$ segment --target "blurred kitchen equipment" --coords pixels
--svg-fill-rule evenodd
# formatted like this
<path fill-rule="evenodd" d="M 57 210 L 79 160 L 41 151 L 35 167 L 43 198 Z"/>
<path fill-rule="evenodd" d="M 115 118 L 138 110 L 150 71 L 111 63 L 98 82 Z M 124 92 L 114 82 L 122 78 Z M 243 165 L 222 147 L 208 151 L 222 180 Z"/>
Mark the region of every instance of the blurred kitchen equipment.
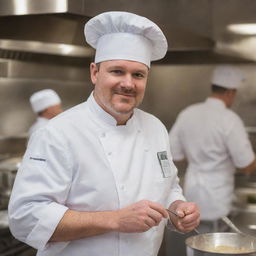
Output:
<path fill-rule="evenodd" d="M 225 216 L 221 218 L 222 220 L 223 221 L 234 231 L 240 234 L 242 234 L 246 235 L 237 227 L 236 226 L 228 217 Z"/>
<path fill-rule="evenodd" d="M 36 254 L 36 250 L 27 245 L 20 241 L 19 241 L 12 236 L 10 232 L 8 227 L 4 228 L 1 224 L 0 233 L 0 255 L 3 256 L 35 256 Z M 6 211 L 0 211 L 0 218 L 2 218 L 3 213 L 7 215 Z M 1 223 L 2 225 L 2 220 Z"/>
<path fill-rule="evenodd" d="M 252 175 L 247 175 L 244 173 L 238 171 L 235 175 L 235 187 L 238 188 L 256 188 L 256 174 L 254 173 L 250 174 Z"/>
<path fill-rule="evenodd" d="M 226 256 L 235 255 L 253 255 L 256 251 L 256 238 L 252 236 L 248 235 L 244 235 L 237 233 L 228 233 L 222 232 L 224 233 L 209 233 L 192 236 L 186 239 L 186 245 L 192 249 L 195 256 L 213 256 L 228 255 Z"/>
<path fill-rule="evenodd" d="M 255 188 L 251 187 L 242 187 L 235 189 L 235 195 L 234 206 L 243 208 L 245 207 L 251 210 L 255 210 L 256 212 L 256 187 Z M 256 183 L 254 184 L 256 185 Z"/>
<path fill-rule="evenodd" d="M 19 155 L 23 155 L 25 151 L 27 142 L 28 139 L 26 135 L 17 135 L 15 136 L 0 136 L 0 155 L 5 159 L 0 159 L 1 160 L 7 159 L 6 158 L 7 156 L 11 156 L 11 157 Z"/>
<path fill-rule="evenodd" d="M 8 219 L 8 215 L 7 210 L 4 210 L 0 211 L 0 229 L 8 228 L 9 226 Z"/>
<path fill-rule="evenodd" d="M 13 157 L 0 162 L 0 210 L 3 209 L 7 209 L 9 200 L 11 193 L 12 188 L 16 175 L 18 169 L 21 161 L 23 159 L 20 157 Z"/>
<path fill-rule="evenodd" d="M 234 224 L 244 233 L 256 236 L 255 220 L 256 218 L 256 187 L 254 188 L 250 186 L 251 187 L 239 187 L 234 190 L 235 198 L 233 202 L 233 206 L 231 215 L 232 215 L 231 219 Z"/>

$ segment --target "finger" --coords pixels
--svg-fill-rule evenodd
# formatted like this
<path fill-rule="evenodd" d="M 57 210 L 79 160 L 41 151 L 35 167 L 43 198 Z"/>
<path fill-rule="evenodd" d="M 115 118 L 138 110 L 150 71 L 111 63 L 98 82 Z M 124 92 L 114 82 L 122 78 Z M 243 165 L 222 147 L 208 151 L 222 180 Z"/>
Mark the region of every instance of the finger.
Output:
<path fill-rule="evenodd" d="M 180 209 L 178 210 L 176 210 L 176 212 L 178 216 L 178 217 L 183 218 L 187 215 L 185 214 L 184 210 Z"/>
<path fill-rule="evenodd" d="M 189 222 L 185 222 L 182 220 L 180 221 L 181 225 L 185 228 L 192 228 L 192 229 L 198 226 L 200 222 L 200 219 L 198 218 L 196 219 L 194 219 Z"/>
<path fill-rule="evenodd" d="M 191 222 L 193 223 L 186 224 L 182 223 L 183 228 L 189 229 L 193 229 L 198 226 L 199 223 L 197 222 Z"/>
<path fill-rule="evenodd" d="M 200 214 L 198 210 L 196 209 L 190 209 L 186 208 L 185 210 L 184 208 L 184 212 L 187 214 L 184 216 L 184 221 L 190 221 L 194 219 L 196 219 L 200 217 Z"/>
<path fill-rule="evenodd" d="M 156 226 L 156 222 L 151 218 L 146 218 L 144 222 L 145 224 L 145 226 L 146 224 L 148 228 L 150 228 Z"/>
<path fill-rule="evenodd" d="M 155 225 L 158 225 L 161 221 L 163 219 L 163 215 L 157 211 L 152 209 L 151 208 L 148 212 L 148 216 L 155 222 Z"/>
<path fill-rule="evenodd" d="M 156 211 L 162 215 L 162 217 L 167 218 L 168 218 L 169 214 L 168 213 L 165 209 L 161 204 L 155 202 L 149 201 L 149 204 L 150 208 L 151 208 Z"/>
<path fill-rule="evenodd" d="M 182 206 L 184 207 L 179 210 L 182 211 L 184 215 L 185 216 L 189 215 L 195 212 L 196 210 L 194 206 L 189 204 L 184 205 L 186 206 Z"/>
<path fill-rule="evenodd" d="M 184 225 L 181 223 L 180 222 L 177 226 L 180 231 L 187 232 L 194 230 L 198 225 L 195 223 L 192 225 L 193 224 L 189 225 Z"/>

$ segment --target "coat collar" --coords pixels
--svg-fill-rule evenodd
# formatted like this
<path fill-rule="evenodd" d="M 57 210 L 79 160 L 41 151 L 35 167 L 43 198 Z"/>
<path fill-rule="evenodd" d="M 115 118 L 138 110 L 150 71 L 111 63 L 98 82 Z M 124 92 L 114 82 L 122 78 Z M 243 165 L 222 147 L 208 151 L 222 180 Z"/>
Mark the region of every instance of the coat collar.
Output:
<path fill-rule="evenodd" d="M 96 117 L 104 123 L 110 126 L 113 126 L 121 128 L 122 127 L 128 127 L 132 125 L 134 122 L 135 117 L 134 113 L 131 118 L 127 121 L 126 125 L 123 125 L 117 126 L 117 122 L 115 118 L 104 110 L 96 101 L 93 95 L 93 92 L 92 92 L 89 97 L 87 101 L 88 104 L 90 109 L 95 115 Z"/>

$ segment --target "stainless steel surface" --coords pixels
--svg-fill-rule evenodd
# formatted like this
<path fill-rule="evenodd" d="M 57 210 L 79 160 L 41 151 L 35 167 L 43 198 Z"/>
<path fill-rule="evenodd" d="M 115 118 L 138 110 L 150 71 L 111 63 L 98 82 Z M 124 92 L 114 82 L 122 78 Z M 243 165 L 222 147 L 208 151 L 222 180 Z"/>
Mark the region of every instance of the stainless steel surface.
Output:
<path fill-rule="evenodd" d="M 9 227 L 8 217 L 8 213 L 7 210 L 0 210 L 0 229 L 4 229 Z"/>
<path fill-rule="evenodd" d="M 18 1 L 20 0 L 0 0 L 0 15 L 5 16 L 19 16 L 19 21 L 24 18 L 20 16 L 35 15 L 51 15 L 55 14 L 60 15 L 68 20 L 68 15 L 72 15 L 72 21 L 79 19 L 79 16 L 90 17 L 102 12 L 109 10 L 121 10 L 134 12 L 143 15 L 145 15 L 158 23 L 165 31 L 168 38 L 171 34 L 172 42 L 172 48 L 180 50 L 197 50 L 206 51 L 213 48 L 214 45 L 212 40 L 206 37 L 205 33 L 209 34 L 209 27 L 211 23 L 208 16 L 211 11 L 207 2 L 202 0 L 197 6 L 198 10 L 195 9 L 195 5 L 191 5 L 190 1 L 184 1 L 187 3 L 181 3 L 178 1 L 171 1 L 163 0 L 158 2 L 151 0 L 148 1 L 146 6 L 142 1 L 137 1 L 133 4 L 124 0 L 120 1 L 113 0 L 109 1 L 76 0 L 48 0 L 43 2 L 39 0 L 32 1 L 28 0 Z M 184 23 L 184 19 L 180 19 L 180 15 L 186 14 L 189 9 L 190 11 L 190 16 L 186 16 L 189 21 L 185 26 L 181 23 Z M 197 33 L 193 33 L 191 29 L 191 23 L 195 18 L 197 21 L 194 27 Z M 201 28 L 203 35 L 198 34 Z M 44 31 L 44 33 L 51 33 L 51 31 Z M 20 23 L 20 28 L 22 31 L 22 23 Z M 189 40 L 184 40 L 184 37 L 191 39 Z M 195 10 L 193 14 L 190 10 Z M 161 12 L 161 16 L 157 14 Z M 10 25 L 8 29 L 12 29 Z"/>
<path fill-rule="evenodd" d="M 5 227 L 1 226 L 0 229 L 0 255 L 3 256 L 35 256 L 36 254 L 36 250 L 25 244 L 15 239 L 10 232 L 8 227 Z M 0 211 L 0 216 L 2 216 L 2 212 L 4 211 Z"/>
<path fill-rule="evenodd" d="M 107 0 L 103 2 L 98 0 L 88 0 L 40 1 L 18 1 L 0 0 L 0 40 L 9 44 L 4 44 L 0 50 L 0 60 L 3 67 L 0 72 L 0 113 L 1 119 L 0 136 L 9 136 L 25 134 L 35 119 L 27 99 L 34 91 L 46 88 L 53 88 L 61 95 L 65 109 L 77 104 L 86 99 L 93 88 L 89 80 L 89 64 L 92 58 L 88 57 L 80 58 L 79 53 L 70 52 L 65 55 L 61 46 L 73 46 L 85 53 L 88 49 L 84 39 L 83 30 L 84 23 L 92 16 L 101 12 L 111 10 L 121 10 L 130 11 L 146 16 L 156 22 L 164 31 L 167 36 L 170 48 L 165 59 L 152 65 L 148 87 L 144 102 L 141 108 L 155 115 L 161 119 L 168 129 L 172 126 L 178 113 L 185 107 L 193 103 L 203 100 L 209 94 L 210 77 L 214 66 L 218 63 L 236 63 L 246 75 L 246 83 L 239 91 L 236 104 L 234 108 L 248 127 L 256 126 L 253 110 L 255 106 L 255 100 L 256 90 L 254 84 L 256 83 L 255 64 L 249 64 L 242 59 L 225 57 L 214 53 L 214 42 L 223 38 L 225 25 L 231 22 L 253 20 L 255 12 L 256 3 L 246 0 L 211 1 L 203 0 L 196 1 L 164 0 L 159 1 L 149 0 L 146 5 L 142 0 L 134 2 Z M 228 11 L 228 15 L 223 10 Z"/>
<path fill-rule="evenodd" d="M 64 109 L 67 109 L 86 100 L 93 88 L 86 78 L 89 78 L 88 69 L 78 68 L 70 66 L 56 66 L 27 63 L 22 63 L 10 67 L 9 73 L 13 78 L 0 78 L 0 114 L 1 118 L 0 133 L 0 153 L 14 153 L 19 152 L 24 153 L 26 146 L 29 127 L 35 122 L 36 116 L 33 112 L 30 105 L 29 100 L 30 95 L 34 92 L 46 88 L 50 88 L 56 91 L 60 96 L 62 100 Z M 26 79 L 20 76 L 32 76 Z M 15 140 L 15 138 L 22 136 L 22 139 Z M 20 78 L 14 78 L 17 76 Z"/>
<path fill-rule="evenodd" d="M 238 184 L 244 186 L 240 187 L 242 186 L 237 186 L 235 190 L 235 198 L 233 203 L 232 214 L 232 220 L 235 225 L 243 232 L 251 235 L 256 236 L 255 222 L 256 216 L 256 184 L 254 178 L 250 183 L 247 178 L 244 182 L 243 180 Z"/>
<path fill-rule="evenodd" d="M 222 220 L 223 221 L 234 231 L 240 234 L 245 234 L 237 227 L 236 226 L 228 217 L 225 216 L 221 218 Z"/>
<path fill-rule="evenodd" d="M 70 39 L 74 45 L 84 45 L 84 41 L 77 35 L 82 33 L 82 24 L 90 17 L 105 11 L 114 10 L 129 11 L 146 16 L 156 22 L 164 31 L 168 39 L 170 51 L 205 52 L 207 57 L 209 52 L 213 53 L 218 52 L 217 56 L 222 54 L 233 55 L 239 59 L 256 59 L 253 54 L 246 54 L 242 51 L 227 47 L 229 43 L 238 44 L 241 37 L 233 35 L 230 34 L 225 27 L 231 23 L 243 23 L 255 21 L 256 3 L 250 0 L 228 0 L 224 1 L 212 0 L 199 0 L 195 1 L 183 0 L 184 1 L 176 0 L 171 1 L 167 0 L 156 1 L 152 0 L 148 0 L 146 6 L 143 1 L 107 0 L 103 2 L 99 0 L 46 0 L 42 2 L 41 0 L 0 0 L 0 16 L 3 16 L 1 30 L 3 34 L 2 38 L 7 39 L 42 41 L 46 37 L 51 40 L 59 42 L 70 44 Z M 58 30 L 58 20 L 62 20 L 69 25 L 65 29 L 74 28 L 72 29 L 72 39 L 62 31 L 67 31 L 62 28 Z M 42 16 L 47 16 L 48 19 L 57 20 L 56 24 L 53 22 L 50 28 L 43 21 Z M 31 32 L 29 20 L 34 19 L 33 26 L 36 30 Z M 7 18 L 13 21 L 5 23 Z M 245 42 L 248 37 L 242 37 Z M 17 23 L 19 26 L 19 31 L 17 31 Z M 62 35 L 60 38 L 54 34 Z"/>
<path fill-rule="evenodd" d="M 246 127 L 246 131 L 249 133 L 254 133 L 252 134 L 256 133 L 256 127 Z"/>
<path fill-rule="evenodd" d="M 235 189 L 235 195 L 236 197 L 234 201 L 234 207 L 239 208 L 244 211 L 247 210 L 255 213 L 256 215 L 256 189 L 251 187 L 241 187 Z"/>
<path fill-rule="evenodd" d="M 0 15 L 24 15 L 29 14 L 50 13 L 62 13 L 67 11 L 68 7 L 68 0 L 46 0 L 44 1 L 36 0 L 30 1 L 32 0 L 2 0 L 0 2 L 0 6 L 2 7 L 0 10 Z"/>
<path fill-rule="evenodd" d="M 7 209 L 12 189 L 16 175 L 18 169 L 22 160 L 22 157 L 13 157 L 6 160 L 1 161 L 0 164 L 0 210 Z"/>
<path fill-rule="evenodd" d="M 242 172 L 237 172 L 235 175 L 235 186 L 237 189 L 242 188 L 252 188 L 256 189 L 256 173 L 254 173 L 249 176 Z M 253 139 L 251 139 L 252 142 L 254 147 L 255 147 L 256 141 Z"/>
<path fill-rule="evenodd" d="M 2 136 L 0 132 L 0 161 L 1 161 L 8 159 L 12 157 L 21 156 L 25 152 L 27 141 L 27 136 L 17 136 L 19 135 L 13 136 Z M 4 121 L 4 115 L 2 115 L 2 121 Z M 2 125 L 2 129 L 4 126 L 5 125 Z M 0 112 L 1 114 L 1 110 Z M 1 166 L 1 162 L 0 163 Z"/>
<path fill-rule="evenodd" d="M 55 43 L 50 43 L 33 41 L 17 40 L 7 40 L 4 39 L 0 40 L 0 49 L 5 50 L 24 52 L 38 53 L 43 54 L 49 54 L 66 56 L 70 57 L 85 58 L 91 57 L 94 55 L 94 51 L 92 48 L 73 45 L 69 44 Z"/>
<path fill-rule="evenodd" d="M 256 238 L 248 235 L 243 235 L 236 233 L 209 233 L 205 234 L 202 234 L 194 236 L 192 236 L 186 239 L 186 245 L 193 249 L 194 251 L 194 255 L 208 256 L 219 255 L 250 255 L 255 253 L 256 251 Z M 220 253 L 210 252 L 211 247 L 212 248 L 216 247 L 218 246 L 228 246 L 236 248 L 242 248 L 247 251 L 245 252 L 247 253 Z"/>

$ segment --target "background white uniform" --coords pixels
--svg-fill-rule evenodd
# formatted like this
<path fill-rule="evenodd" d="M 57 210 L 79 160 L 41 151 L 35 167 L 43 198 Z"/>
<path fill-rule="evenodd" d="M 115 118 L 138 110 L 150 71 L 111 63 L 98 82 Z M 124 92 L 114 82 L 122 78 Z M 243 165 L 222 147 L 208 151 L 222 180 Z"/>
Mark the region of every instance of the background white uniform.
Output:
<path fill-rule="evenodd" d="M 242 121 L 236 113 L 226 107 L 223 101 L 215 98 L 208 97 L 205 102 L 192 105 L 187 108 L 180 113 L 176 121 L 169 134 L 170 138 L 171 150 L 174 160 L 181 160 L 186 158 L 188 162 L 188 166 L 185 176 L 184 193 L 187 200 L 196 202 L 200 206 L 202 220 L 215 220 L 230 213 L 233 195 L 235 167 L 244 167 L 250 164 L 254 159 L 254 154 Z"/>
<path fill-rule="evenodd" d="M 37 131 L 38 129 L 44 127 L 48 122 L 50 120 L 43 117 L 37 117 L 36 122 L 30 127 L 29 132 L 29 136 L 31 136 L 33 132 Z"/>

